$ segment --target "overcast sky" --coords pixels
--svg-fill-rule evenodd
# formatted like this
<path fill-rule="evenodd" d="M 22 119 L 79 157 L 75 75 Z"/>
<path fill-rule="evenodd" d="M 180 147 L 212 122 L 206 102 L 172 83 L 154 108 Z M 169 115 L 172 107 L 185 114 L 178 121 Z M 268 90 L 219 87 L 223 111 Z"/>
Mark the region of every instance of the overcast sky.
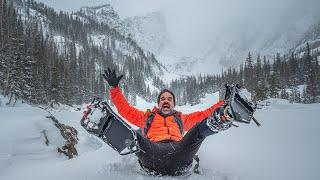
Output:
<path fill-rule="evenodd" d="M 59 10 L 70 11 L 76 11 L 83 6 L 94 6 L 107 3 L 111 1 L 115 4 L 115 8 L 119 13 L 121 18 L 137 15 L 143 15 L 149 12 L 156 11 L 161 11 L 165 15 L 167 23 L 168 30 L 175 45 L 180 47 L 184 51 L 188 52 L 197 48 L 202 49 L 214 40 L 218 36 L 228 33 L 234 33 L 238 35 L 258 27 L 263 28 L 267 32 L 278 31 L 287 28 L 287 24 L 289 24 L 306 14 L 312 14 L 320 17 L 320 0 L 36 0 L 44 3 Z"/>

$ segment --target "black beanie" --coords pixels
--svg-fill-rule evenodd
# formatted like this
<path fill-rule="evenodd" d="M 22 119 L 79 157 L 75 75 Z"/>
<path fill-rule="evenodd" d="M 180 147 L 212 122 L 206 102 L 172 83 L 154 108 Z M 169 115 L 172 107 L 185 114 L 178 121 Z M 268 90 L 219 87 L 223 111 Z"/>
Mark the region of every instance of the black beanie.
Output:
<path fill-rule="evenodd" d="M 163 89 L 159 94 L 158 97 L 157 101 L 158 105 L 160 101 L 160 97 L 163 93 L 167 92 L 170 93 L 173 97 L 173 102 L 175 106 L 176 101 L 175 103 L 175 96 L 173 92 L 167 89 Z"/>

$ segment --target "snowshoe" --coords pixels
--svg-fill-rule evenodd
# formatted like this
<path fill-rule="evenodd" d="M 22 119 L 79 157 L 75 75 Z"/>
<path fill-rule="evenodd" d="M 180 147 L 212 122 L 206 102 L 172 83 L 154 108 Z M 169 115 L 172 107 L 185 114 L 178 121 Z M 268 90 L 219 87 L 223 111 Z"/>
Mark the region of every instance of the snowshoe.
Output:
<path fill-rule="evenodd" d="M 253 116 L 254 113 L 256 109 L 256 104 L 252 102 L 250 93 L 243 88 L 242 88 L 238 85 L 230 85 L 226 84 L 225 103 L 226 101 L 226 112 L 232 119 L 233 120 L 237 122 L 245 123 L 249 124 L 253 118 L 253 120 L 259 127 L 260 125 Z"/>
<path fill-rule="evenodd" d="M 97 136 L 118 152 L 121 155 L 126 155 L 132 153 L 139 152 L 139 147 L 137 142 L 136 131 L 130 127 L 130 125 L 122 119 L 115 113 L 113 111 L 110 106 L 99 98 L 94 98 L 92 102 L 86 106 L 85 110 L 84 110 L 82 119 L 81 119 L 80 123 L 88 132 Z"/>

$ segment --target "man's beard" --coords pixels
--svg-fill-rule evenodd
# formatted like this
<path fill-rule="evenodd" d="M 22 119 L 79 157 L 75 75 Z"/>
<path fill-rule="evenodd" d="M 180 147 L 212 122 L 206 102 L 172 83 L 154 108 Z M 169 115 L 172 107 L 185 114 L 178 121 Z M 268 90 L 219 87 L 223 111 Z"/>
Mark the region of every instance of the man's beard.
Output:
<path fill-rule="evenodd" d="M 169 104 L 163 104 L 162 108 L 160 109 L 161 113 L 165 115 L 169 115 L 173 113 L 173 109 L 171 109 Z"/>
<path fill-rule="evenodd" d="M 169 115 L 173 113 L 173 110 L 169 108 L 161 108 L 160 110 L 162 114 L 167 115 Z"/>

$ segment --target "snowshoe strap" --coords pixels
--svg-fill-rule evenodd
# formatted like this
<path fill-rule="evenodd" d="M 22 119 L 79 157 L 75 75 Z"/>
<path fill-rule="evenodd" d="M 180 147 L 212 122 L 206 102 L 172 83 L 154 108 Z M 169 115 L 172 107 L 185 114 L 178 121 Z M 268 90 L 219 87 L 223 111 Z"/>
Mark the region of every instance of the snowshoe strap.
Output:
<path fill-rule="evenodd" d="M 146 124 L 144 130 L 144 134 L 147 135 L 147 131 L 148 132 L 150 128 L 152 123 L 155 116 L 155 113 L 154 112 L 150 112 L 150 114 L 147 119 L 146 122 Z"/>
<path fill-rule="evenodd" d="M 184 130 L 182 120 L 180 116 L 176 114 L 174 114 L 174 120 L 176 124 L 177 122 L 181 135 L 185 134 L 184 133 Z"/>
<path fill-rule="evenodd" d="M 193 159 L 197 162 L 196 163 L 194 167 L 193 172 L 197 174 L 200 174 L 199 168 L 200 164 L 199 162 L 200 162 L 199 156 L 197 155 L 195 155 Z"/>

